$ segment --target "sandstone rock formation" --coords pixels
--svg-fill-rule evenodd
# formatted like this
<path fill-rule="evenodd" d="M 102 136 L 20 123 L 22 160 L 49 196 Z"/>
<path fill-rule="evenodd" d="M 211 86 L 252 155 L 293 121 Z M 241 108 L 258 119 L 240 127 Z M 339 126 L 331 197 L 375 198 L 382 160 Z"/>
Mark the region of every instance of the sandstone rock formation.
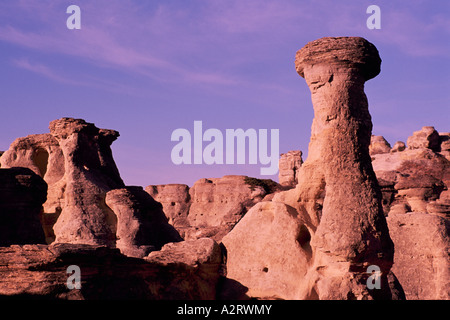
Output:
<path fill-rule="evenodd" d="M 128 256 L 142 258 L 147 255 L 151 251 L 160 250 L 163 245 L 170 242 L 177 242 L 183 240 L 174 227 L 167 223 L 167 219 L 162 209 L 162 205 L 154 200 L 149 194 L 144 191 L 142 187 L 124 187 L 126 188 L 112 190 L 107 193 L 105 201 L 107 206 L 112 210 L 117 217 L 117 229 L 116 236 L 117 238 L 116 247 L 120 249 L 122 253 Z"/>
<path fill-rule="evenodd" d="M 376 136 L 372 135 L 371 140 L 369 147 L 369 154 L 372 155 L 382 153 L 387 153 L 391 151 L 391 147 L 389 143 L 387 142 L 383 136 Z"/>
<path fill-rule="evenodd" d="M 394 145 L 390 151 L 391 152 L 400 152 L 405 150 L 406 148 L 406 147 L 405 143 L 401 141 L 397 141 Z"/>
<path fill-rule="evenodd" d="M 390 213 L 387 219 L 390 233 L 395 245 L 395 250 L 393 270 L 401 284 L 408 300 L 450 300 L 450 264 L 449 257 L 450 243 L 449 238 L 450 224 L 450 220 L 432 214 L 420 213 L 399 214 L 395 213 Z"/>
<path fill-rule="evenodd" d="M 215 298 L 221 260 L 219 246 L 212 239 L 203 239 L 192 242 L 181 242 L 165 247 L 159 252 L 143 259 L 130 258 L 120 254 L 119 250 L 96 245 L 65 244 L 12 246 L 0 248 L 0 298 L 25 298 L 87 300 L 121 299 L 182 300 L 190 299 L 203 300 Z M 69 275 L 66 269 L 71 265 L 79 266 L 81 273 L 81 289 L 68 289 L 67 282 Z"/>
<path fill-rule="evenodd" d="M 440 139 L 441 145 L 440 144 L 441 151 L 440 153 L 448 160 L 450 161 L 450 133 L 447 132 L 443 133 L 441 131 L 440 135 Z"/>
<path fill-rule="evenodd" d="M 192 226 L 219 226 L 223 224 L 238 222 L 251 206 L 263 199 L 266 193 L 262 187 L 255 187 L 253 191 L 245 181 L 246 176 L 224 176 L 223 178 L 201 179 L 196 182 L 190 190 L 190 193 L 192 201 L 189 212 L 188 219 Z"/>
<path fill-rule="evenodd" d="M 298 180 L 298 173 L 301 166 L 303 162 L 302 157 L 302 152 L 298 150 L 290 151 L 284 154 L 280 154 L 279 165 L 279 184 L 283 186 L 293 187 L 297 184 Z"/>
<path fill-rule="evenodd" d="M 40 220 L 40 215 L 42 211 L 42 204 L 45 202 L 47 193 L 47 186 L 43 179 L 27 168 L 16 168 L 6 169 L 2 168 L 0 171 L 0 246 L 8 246 L 12 244 L 34 244 L 45 243 L 45 235 Z"/>
<path fill-rule="evenodd" d="M 428 148 L 436 152 L 440 151 L 440 137 L 438 133 L 433 126 L 425 126 L 420 130 L 413 133 L 413 135 L 408 138 L 407 143 L 407 147 L 410 149 Z"/>
<path fill-rule="evenodd" d="M 314 256 L 314 261 L 306 278 L 312 288 L 307 285 L 301 295 L 305 297 L 314 290 L 321 299 L 382 297 L 390 298 L 388 285 L 384 279 L 388 274 L 392 265 L 393 247 L 381 206 L 381 195 L 371 163 L 368 148 L 370 144 L 372 126 L 366 97 L 364 93 L 364 82 L 374 77 L 379 73 L 381 60 L 375 47 L 362 38 L 324 38 L 310 43 L 296 53 L 296 71 L 304 77 L 311 91 L 315 114 L 308 157 L 300 174 L 314 181 L 313 189 L 316 195 L 311 198 L 311 191 L 307 181 L 300 179 L 298 191 L 300 203 L 304 202 L 306 211 L 313 221 L 320 220 L 311 240 Z M 365 273 L 369 265 L 377 265 L 382 271 L 382 288 L 376 292 L 367 290 Z M 324 193 L 323 207 L 319 209 L 310 207 L 310 202 L 315 200 L 320 193 Z"/>
<path fill-rule="evenodd" d="M 257 297 L 261 299 L 294 299 L 297 295 L 298 287 L 306 272 L 312 256 L 312 251 L 309 243 L 311 238 L 310 232 L 306 226 L 308 222 L 291 207 L 282 203 L 263 201 L 253 206 L 244 217 L 229 234 L 224 237 L 222 242 L 227 250 L 227 277 L 238 281 L 247 288 L 245 295 L 249 297 Z M 240 296 L 236 293 L 227 293 L 234 299 Z M 234 288 L 224 288 L 230 292 Z"/>
<path fill-rule="evenodd" d="M 189 187 L 184 184 L 168 184 L 164 185 L 151 185 L 146 187 L 145 190 L 155 200 L 161 203 L 165 214 L 169 220 L 169 223 L 176 227 L 181 226 L 179 227 L 188 226 L 187 218 L 191 202 L 190 201 Z"/>
<path fill-rule="evenodd" d="M 296 53 L 296 71 L 305 79 L 311 91 L 315 115 L 313 122 L 308 158 L 302 166 L 298 175 L 299 179 L 296 189 L 276 194 L 271 202 L 282 202 L 295 209 L 312 239 L 304 247 L 311 246 L 311 261 L 299 260 L 296 268 L 308 271 L 297 281 L 298 289 L 296 293 L 280 294 L 279 298 L 320 299 L 345 299 L 392 298 L 387 278 L 393 261 L 393 247 L 381 206 L 381 194 L 371 164 L 369 153 L 372 126 L 366 97 L 364 93 L 364 82 L 379 74 L 381 60 L 375 47 L 362 38 L 323 38 L 309 43 Z M 382 290 L 369 291 L 366 285 L 368 265 L 378 265 L 382 274 Z M 227 276 L 251 288 L 250 273 L 227 265 Z M 266 252 L 264 258 L 247 251 L 246 261 L 254 259 L 272 261 L 295 253 L 282 250 Z M 223 240 L 224 244 L 231 243 L 228 239 L 239 238 L 238 233 L 247 232 L 238 228 L 240 224 L 248 223 L 246 215 Z M 229 260 L 245 259 L 242 254 L 233 257 L 235 253 L 226 246 Z M 267 292 L 282 291 L 281 286 L 273 289 L 266 288 Z M 242 245 L 247 247 L 256 246 L 254 242 L 248 241 Z M 299 243 L 304 241 L 291 237 L 290 241 Z"/>
<path fill-rule="evenodd" d="M 167 244 L 159 251 L 152 252 L 145 260 L 159 266 L 163 279 L 159 279 L 152 284 L 152 291 L 156 291 L 160 297 L 165 297 L 170 300 L 177 299 L 195 299 L 212 300 L 216 298 L 222 260 L 222 254 L 219 245 L 213 240 L 209 238 L 201 238 L 199 239 Z"/>
<path fill-rule="evenodd" d="M 264 198 L 268 193 L 272 192 L 271 188 L 276 187 L 276 183 L 272 181 L 271 187 L 264 180 L 252 178 L 245 176 L 229 175 L 221 178 L 199 179 L 190 189 L 185 185 L 171 185 L 147 186 L 145 190 L 163 205 L 163 211 L 185 240 L 210 237 L 217 241 L 221 240 L 247 212 L 253 206 Z"/>
<path fill-rule="evenodd" d="M 445 215 L 447 211 L 445 205 L 450 204 L 446 198 L 450 181 L 450 163 L 445 157 L 426 148 L 410 149 L 409 148 L 401 152 L 386 154 L 378 154 L 374 156 L 373 164 L 379 183 L 383 190 L 384 207 L 385 215 L 387 215 L 391 212 L 399 213 L 416 212 L 429 213 L 428 207 L 435 212 L 439 209 L 437 204 L 442 204 L 441 213 Z"/>
<path fill-rule="evenodd" d="M 432 127 L 428 126 L 416 132 L 408 140 L 408 148 L 389 154 L 376 154 L 373 158 L 373 166 L 383 193 L 383 205 L 389 228 L 395 247 L 394 264 L 392 269 L 402 285 L 407 299 L 449 299 L 450 285 L 450 279 L 449 275 L 450 265 L 449 251 L 450 245 L 450 162 L 445 157 L 445 134 L 440 134 Z"/>
<path fill-rule="evenodd" d="M 53 231 L 57 242 L 115 245 L 115 229 L 116 219 L 113 213 L 104 205 L 104 197 L 107 191 L 124 186 L 112 156 L 110 145 L 120 135 L 117 131 L 101 129 L 92 124 L 80 119 L 63 118 L 50 122 L 50 134 L 32 135 L 24 138 L 20 138 L 13 142 L 9 149 L 1 158 L 2 167 L 11 167 L 18 166 L 31 168 L 36 174 L 41 175 L 48 185 L 48 199 L 44 206 L 44 220 L 57 220 L 54 226 L 46 228 L 49 243 L 53 240 Z"/>
<path fill-rule="evenodd" d="M 43 206 L 42 222 L 46 236 L 47 243 L 55 242 L 62 243 L 117 246 L 124 252 L 133 256 L 144 256 L 152 249 L 158 249 L 167 242 L 180 241 L 180 236 L 167 222 L 160 205 L 141 189 L 130 187 L 126 189 L 114 161 L 110 146 L 119 135 L 117 131 L 97 128 L 94 124 L 88 123 L 81 119 L 63 118 L 50 122 L 50 133 L 35 135 L 17 139 L 0 159 L 3 168 L 19 166 L 29 168 L 42 177 L 48 185 L 47 200 Z M 105 196 L 111 191 L 107 202 Z"/>

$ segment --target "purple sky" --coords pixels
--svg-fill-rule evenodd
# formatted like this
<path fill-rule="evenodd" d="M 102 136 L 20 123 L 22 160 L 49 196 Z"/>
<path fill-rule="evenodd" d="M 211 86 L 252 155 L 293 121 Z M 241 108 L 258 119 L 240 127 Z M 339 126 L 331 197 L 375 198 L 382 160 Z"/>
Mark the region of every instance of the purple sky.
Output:
<path fill-rule="evenodd" d="M 152 0 L 77 0 L 65 1 L 23 0 L 1 0 L 0 5 L 0 49 L 2 53 L 0 83 L 1 118 L 0 150 L 6 150 L 14 139 L 31 134 L 48 132 L 48 122 L 63 117 L 82 118 L 100 127 L 117 130 L 122 134 L 112 147 L 117 165 L 126 184 L 146 186 L 150 184 L 183 183 L 191 185 L 201 177 L 220 177 L 227 174 L 243 174 L 258 177 L 261 165 L 173 165 L 170 156 L 175 143 L 169 140 L 174 129 L 185 128 L 192 132 L 194 120 L 202 120 L 204 128 L 231 129 L 280 129 L 280 153 L 296 149 L 307 152 L 313 113 L 309 90 L 304 80 L 296 74 L 294 66 L 295 53 L 308 42 L 324 36 L 362 36 L 376 45 L 383 61 L 381 75 L 365 84 L 374 126 L 373 134 L 382 135 L 393 145 L 397 140 L 405 141 L 415 131 L 426 125 L 433 125 L 440 132 L 450 131 L 450 1 L 401 1 L 297 1 L 227 0 L 222 1 Z M 73 3 L 81 7 L 81 30 L 67 30 L 66 25 L 66 8 Z M 368 30 L 366 9 L 371 3 L 381 7 L 381 30 Z M 278 176 L 262 176 L 276 180 Z"/>

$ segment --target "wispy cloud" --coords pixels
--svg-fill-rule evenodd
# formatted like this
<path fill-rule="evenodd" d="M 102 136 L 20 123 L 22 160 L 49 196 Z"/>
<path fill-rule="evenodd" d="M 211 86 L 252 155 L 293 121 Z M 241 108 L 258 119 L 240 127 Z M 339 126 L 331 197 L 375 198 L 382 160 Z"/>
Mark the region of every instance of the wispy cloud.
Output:
<path fill-rule="evenodd" d="M 59 54 L 102 68 L 111 68 L 124 72 L 142 75 L 154 80 L 188 84 L 192 83 L 224 86 L 251 85 L 254 73 L 245 72 L 244 66 L 259 61 L 269 65 L 277 47 L 298 40 L 299 46 L 304 42 L 312 40 L 310 32 L 305 34 L 304 30 L 316 30 L 319 35 L 336 35 L 348 33 L 354 35 L 369 34 L 365 24 L 366 15 L 364 5 L 358 6 L 328 1 L 270 1 L 250 0 L 206 1 L 198 3 L 156 1 L 149 4 L 131 0 L 82 2 L 82 30 L 70 31 L 65 28 L 64 2 L 22 0 L 15 3 L 0 4 L 3 20 L 0 24 L 0 39 L 18 46 L 51 54 Z M 431 36 L 437 31 L 448 34 L 450 30 L 449 20 L 438 15 L 433 21 L 423 21 L 407 8 L 404 12 L 383 10 L 383 31 L 370 33 L 370 37 L 380 42 L 394 45 L 408 54 L 420 56 L 433 56 L 442 55 L 445 44 L 440 45 L 438 41 L 430 42 Z M 51 78 L 50 71 L 41 67 L 33 70 Z M 33 69 L 22 62 L 18 67 Z M 58 74 L 52 74 L 55 81 Z M 18 22 L 28 20 L 28 24 Z"/>
<path fill-rule="evenodd" d="M 81 82 L 78 82 L 61 76 L 49 67 L 42 64 L 30 62 L 27 58 L 21 58 L 19 59 L 15 59 L 12 61 L 14 65 L 20 68 L 40 75 L 55 81 L 58 82 L 73 85 L 85 85 Z"/>

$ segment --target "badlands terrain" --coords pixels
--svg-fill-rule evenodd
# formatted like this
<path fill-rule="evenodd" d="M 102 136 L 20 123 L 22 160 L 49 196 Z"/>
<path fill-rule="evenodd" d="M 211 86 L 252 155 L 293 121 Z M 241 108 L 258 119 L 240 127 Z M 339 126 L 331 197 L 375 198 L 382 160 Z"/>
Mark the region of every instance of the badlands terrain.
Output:
<path fill-rule="evenodd" d="M 362 37 L 319 38 L 296 52 L 295 69 L 310 88 L 314 111 L 308 157 L 304 162 L 299 149 L 279 156 L 279 182 L 243 176 L 229 176 L 198 179 L 192 187 L 182 184 L 135 186 L 125 185 L 115 164 L 110 146 L 120 136 L 117 131 L 99 128 L 81 119 L 63 118 L 50 122 L 49 132 L 16 139 L 0 157 L 0 298 L 83 299 L 209 299 L 287 299 L 291 300 L 328 299 L 450 299 L 449 249 L 450 179 L 450 133 L 438 132 L 431 126 L 423 126 L 402 141 L 389 143 L 381 136 L 372 136 L 372 123 L 363 83 L 379 75 L 381 61 L 377 49 Z M 67 267 L 77 265 L 81 271 L 81 288 L 69 288 Z M 370 286 L 373 266 L 378 270 L 375 286 Z"/>

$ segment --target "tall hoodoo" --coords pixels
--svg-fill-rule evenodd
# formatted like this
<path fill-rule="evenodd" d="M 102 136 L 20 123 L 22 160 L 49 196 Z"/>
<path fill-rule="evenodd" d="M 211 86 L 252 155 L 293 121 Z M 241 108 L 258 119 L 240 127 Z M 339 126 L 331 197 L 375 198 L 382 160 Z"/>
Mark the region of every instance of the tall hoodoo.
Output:
<path fill-rule="evenodd" d="M 372 126 L 367 99 L 364 93 L 364 82 L 379 74 L 381 60 L 375 47 L 363 38 L 323 38 L 309 43 L 296 53 L 296 71 L 305 79 L 311 91 L 315 116 L 313 122 L 308 157 L 297 172 L 298 182 L 295 188 L 275 194 L 270 204 L 264 201 L 250 209 L 230 233 L 221 240 L 227 250 L 227 277 L 248 288 L 246 295 L 253 297 L 275 297 L 285 299 L 382 299 L 397 298 L 395 277 L 390 272 L 393 262 L 394 249 L 382 208 L 382 198 L 369 153 Z M 381 289 L 367 288 L 368 277 L 367 268 L 375 264 L 381 271 Z M 272 246 L 280 237 L 283 237 L 283 245 Z"/>
<path fill-rule="evenodd" d="M 369 295 L 365 281 L 368 277 L 364 274 L 369 265 L 377 265 L 382 271 L 383 286 L 387 285 L 386 276 L 392 266 L 393 256 L 393 246 L 382 210 L 380 190 L 372 167 L 369 153 L 372 125 L 366 96 L 364 92 L 364 82 L 379 75 L 381 61 L 377 49 L 365 39 L 357 37 L 347 37 L 331 38 L 327 37 L 309 43 L 297 52 L 295 63 L 297 72 L 306 80 L 311 92 L 314 114 L 308 158 L 302 167 L 296 192 L 299 204 L 318 225 L 311 242 L 314 252 L 314 264 L 308 274 L 309 284 L 301 295 L 310 295 L 312 283 L 316 294 L 321 298 L 363 298 Z M 315 205 L 319 194 L 323 196 L 323 205 Z M 370 292 L 372 296 L 382 294 L 383 290 Z"/>

